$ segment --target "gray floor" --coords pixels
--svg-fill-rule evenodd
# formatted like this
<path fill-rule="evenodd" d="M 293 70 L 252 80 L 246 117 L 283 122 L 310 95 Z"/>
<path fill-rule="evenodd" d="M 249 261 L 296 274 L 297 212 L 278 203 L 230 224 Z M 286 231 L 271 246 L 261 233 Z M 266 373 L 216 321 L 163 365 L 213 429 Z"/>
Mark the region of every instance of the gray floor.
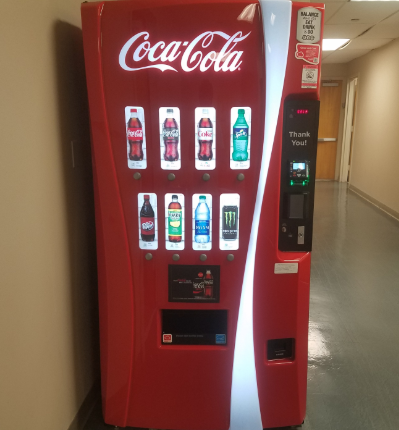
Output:
<path fill-rule="evenodd" d="M 307 416 L 303 430 L 349 430 L 399 429 L 399 223 L 351 191 L 347 191 L 346 186 L 330 182 L 318 182 L 316 189 L 314 240 L 312 259 L 309 347 L 308 399 Z"/>
<path fill-rule="evenodd" d="M 348 191 L 345 184 L 330 182 L 318 182 L 316 186 L 314 241 L 312 260 L 309 347 L 308 397 L 307 416 L 301 430 L 399 430 L 399 223 L 352 192 Z M 100 407 L 96 407 L 84 430 L 101 430 L 110 428 L 102 423 Z"/>

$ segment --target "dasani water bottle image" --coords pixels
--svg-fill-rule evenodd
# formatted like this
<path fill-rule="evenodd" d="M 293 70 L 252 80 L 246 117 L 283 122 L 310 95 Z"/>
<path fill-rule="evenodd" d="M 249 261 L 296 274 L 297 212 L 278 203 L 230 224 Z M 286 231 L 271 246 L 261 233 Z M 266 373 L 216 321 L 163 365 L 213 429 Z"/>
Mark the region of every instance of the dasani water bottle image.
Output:
<path fill-rule="evenodd" d="M 197 207 L 195 211 L 195 242 L 200 243 L 208 243 L 210 240 L 210 211 L 208 206 L 206 202 L 206 196 L 202 195 L 199 198 L 199 202 Z"/>

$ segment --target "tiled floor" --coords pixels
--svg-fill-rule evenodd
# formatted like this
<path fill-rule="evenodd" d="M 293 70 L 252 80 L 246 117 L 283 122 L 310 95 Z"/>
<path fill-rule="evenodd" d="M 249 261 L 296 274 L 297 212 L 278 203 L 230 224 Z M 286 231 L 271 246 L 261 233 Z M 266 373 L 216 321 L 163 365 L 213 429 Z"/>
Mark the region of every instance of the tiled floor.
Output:
<path fill-rule="evenodd" d="M 352 192 L 347 192 L 346 185 L 329 182 L 318 182 L 316 188 L 314 239 L 312 262 L 310 316 L 308 390 L 307 417 L 301 430 L 399 430 L 399 222 L 391 218 Z M 100 407 L 96 407 L 84 430 L 102 430 L 112 428 L 103 424 Z"/>

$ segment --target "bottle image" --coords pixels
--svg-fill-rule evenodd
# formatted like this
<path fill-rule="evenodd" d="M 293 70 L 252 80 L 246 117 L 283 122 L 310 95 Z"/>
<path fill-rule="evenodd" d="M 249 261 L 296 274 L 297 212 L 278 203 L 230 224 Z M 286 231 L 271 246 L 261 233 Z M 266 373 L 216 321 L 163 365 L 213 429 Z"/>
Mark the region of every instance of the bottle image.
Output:
<path fill-rule="evenodd" d="M 199 148 L 198 159 L 202 161 L 207 161 L 212 160 L 213 156 L 212 148 L 213 140 L 213 126 L 211 121 L 209 115 L 208 109 L 202 109 L 202 117 L 198 125 L 198 138 Z"/>
<path fill-rule="evenodd" d="M 179 159 L 178 147 L 179 137 L 179 132 L 177 123 L 173 116 L 173 109 L 167 109 L 167 116 L 163 124 L 163 128 L 162 132 L 165 150 L 164 153 L 164 160 L 172 162 Z"/>
<path fill-rule="evenodd" d="M 198 275 L 198 278 L 195 278 L 193 284 L 193 297 L 196 298 L 202 298 L 204 295 L 204 279 L 203 274 L 201 271 Z"/>
<path fill-rule="evenodd" d="M 237 240 L 238 228 L 237 222 L 238 220 L 238 206 L 234 205 L 228 206 L 223 206 L 222 211 L 222 236 L 224 240 Z"/>
<path fill-rule="evenodd" d="M 143 160 L 143 151 L 142 147 L 143 141 L 143 130 L 141 122 L 138 117 L 137 109 L 130 109 L 130 118 L 127 124 L 127 137 L 129 144 L 129 159 L 133 161 L 139 161 Z"/>
<path fill-rule="evenodd" d="M 232 157 L 234 161 L 246 161 L 248 158 L 248 152 L 247 150 L 248 146 L 248 142 L 249 128 L 245 118 L 245 109 L 238 109 L 238 116 L 236 121 L 233 127 L 233 152 Z"/>
<path fill-rule="evenodd" d="M 182 209 L 181 205 L 178 201 L 178 195 L 172 195 L 172 202 L 168 206 L 168 237 L 170 242 L 182 242 Z"/>
<path fill-rule="evenodd" d="M 199 202 L 197 207 L 195 211 L 195 242 L 200 243 L 206 243 L 210 242 L 210 211 L 208 206 L 206 202 L 206 197 L 201 195 L 199 198 Z"/>
<path fill-rule="evenodd" d="M 141 240 L 148 242 L 154 241 L 155 237 L 155 214 L 150 202 L 150 195 L 144 195 L 144 202 L 140 212 Z"/>
<path fill-rule="evenodd" d="M 207 270 L 206 273 L 204 283 L 204 294 L 205 298 L 213 298 L 213 277 L 210 270 Z"/>

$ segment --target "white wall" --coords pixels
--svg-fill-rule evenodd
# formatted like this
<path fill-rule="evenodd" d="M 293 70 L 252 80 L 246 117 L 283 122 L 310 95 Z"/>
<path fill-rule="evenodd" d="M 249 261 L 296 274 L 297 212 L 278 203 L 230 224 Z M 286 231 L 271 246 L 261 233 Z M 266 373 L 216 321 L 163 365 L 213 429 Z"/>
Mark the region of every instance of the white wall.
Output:
<path fill-rule="evenodd" d="M 0 187 L 1 202 L 0 217 L 1 233 L 0 242 L 0 429 L 33 430 L 66 430 L 70 424 L 97 376 L 95 335 L 96 291 L 94 231 L 88 122 L 80 26 L 80 0 L 20 0 L 2 2 L 0 33 L 1 62 L 0 73 L 1 96 L 0 103 L 1 154 Z M 71 161 L 71 140 L 75 140 L 75 169 Z"/>
<path fill-rule="evenodd" d="M 352 164 L 351 169 L 350 184 L 377 201 L 394 211 L 399 213 L 399 192 L 397 188 L 397 179 L 399 152 L 399 39 L 396 40 L 349 63 L 348 77 L 358 77 L 358 94 Z"/>

